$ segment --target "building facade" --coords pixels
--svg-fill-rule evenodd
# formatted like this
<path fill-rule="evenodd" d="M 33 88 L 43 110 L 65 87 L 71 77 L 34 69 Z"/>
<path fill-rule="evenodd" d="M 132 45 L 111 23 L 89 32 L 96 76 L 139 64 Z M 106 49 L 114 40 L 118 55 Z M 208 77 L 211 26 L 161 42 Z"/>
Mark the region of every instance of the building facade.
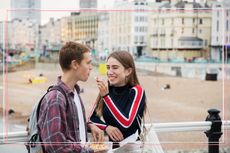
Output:
<path fill-rule="evenodd" d="M 153 10 L 150 19 L 150 24 L 149 28 L 150 34 L 150 43 L 149 45 L 152 50 L 152 55 L 159 58 L 164 60 L 169 61 L 173 59 L 179 59 L 189 61 L 191 61 L 199 57 L 209 59 L 210 54 L 209 49 L 210 44 L 211 28 L 211 9 L 207 5 L 203 6 L 201 4 L 194 2 L 178 1 L 180 2 L 169 2 L 164 4 L 160 6 L 158 10 Z"/>
<path fill-rule="evenodd" d="M 41 0 L 11 0 L 11 20 L 17 19 L 22 20 L 27 20 L 38 23 L 39 25 L 41 22 L 41 10 L 40 12 L 41 6 Z"/>
<path fill-rule="evenodd" d="M 230 59 L 230 6 L 229 2 L 225 1 L 221 2 L 218 2 L 213 4 L 212 10 L 212 33 L 211 52 L 211 59 L 216 62 L 221 62 L 225 61 L 226 62 L 230 62 L 229 57 Z"/>
<path fill-rule="evenodd" d="M 98 39 L 97 47 L 97 51 L 100 53 L 104 52 L 105 54 L 107 54 L 105 53 L 109 51 L 109 37 L 110 39 L 109 32 L 109 19 L 110 21 L 109 16 L 110 12 L 101 12 L 100 14 L 99 12 L 98 29 L 98 35 L 97 39 Z"/>
<path fill-rule="evenodd" d="M 3 26 L 4 22 L 0 21 L 0 51 L 4 50 L 3 49 L 4 37 L 4 24 Z"/>
<path fill-rule="evenodd" d="M 147 51 L 147 46 L 148 24 L 148 13 L 149 7 L 147 2 L 143 0 L 138 0 L 140 1 L 127 1 L 117 2 L 114 7 L 119 11 L 113 11 L 110 13 L 109 20 L 109 51 L 124 50 L 128 51 L 132 54 L 137 56 L 138 57 L 144 55 Z"/>
<path fill-rule="evenodd" d="M 33 51 L 36 49 L 38 34 L 39 25 L 36 23 L 31 22 L 27 20 L 25 20 L 13 19 L 15 20 L 11 20 L 6 26 L 7 30 L 6 38 L 9 38 L 6 40 L 8 43 L 8 48 L 13 49 L 24 51 Z"/>

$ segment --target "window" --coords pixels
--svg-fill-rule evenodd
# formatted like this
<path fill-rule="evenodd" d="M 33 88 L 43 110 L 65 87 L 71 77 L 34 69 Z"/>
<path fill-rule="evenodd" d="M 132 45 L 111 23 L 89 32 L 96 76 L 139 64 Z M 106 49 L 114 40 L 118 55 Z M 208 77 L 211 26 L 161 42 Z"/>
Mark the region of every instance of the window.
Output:
<path fill-rule="evenodd" d="M 154 40 L 154 44 L 157 48 L 158 44 L 158 40 Z"/>
<path fill-rule="evenodd" d="M 195 18 L 193 18 L 193 24 L 195 24 Z"/>
<path fill-rule="evenodd" d="M 143 32 L 143 29 L 141 25 L 139 28 L 139 32 Z"/>
<path fill-rule="evenodd" d="M 138 41 L 138 36 L 134 36 L 136 37 L 133 39 L 135 39 L 135 43 L 139 42 Z"/>
<path fill-rule="evenodd" d="M 144 41 L 144 36 L 140 36 L 140 38 L 139 38 L 141 43 L 145 42 Z"/>
<path fill-rule="evenodd" d="M 228 32 L 229 26 L 229 20 L 226 20 L 226 29 Z"/>
<path fill-rule="evenodd" d="M 192 29 L 192 33 L 194 34 L 195 33 L 195 29 L 193 27 Z"/>
<path fill-rule="evenodd" d="M 161 42 L 161 47 L 165 47 L 165 41 L 162 37 Z"/>
<path fill-rule="evenodd" d="M 199 33 L 201 34 L 202 33 L 202 29 L 199 29 Z"/>
<path fill-rule="evenodd" d="M 217 24 L 216 31 L 219 32 L 219 20 L 217 20 Z"/>
<path fill-rule="evenodd" d="M 196 44 L 196 42 L 192 41 L 192 46 L 195 46 Z"/>
<path fill-rule="evenodd" d="M 200 20 L 200 24 L 203 24 L 203 20 L 201 18 Z"/>
<path fill-rule="evenodd" d="M 162 25 L 164 25 L 164 19 L 162 19 Z"/>
<path fill-rule="evenodd" d="M 182 18 L 182 24 L 184 24 L 184 18 Z"/>

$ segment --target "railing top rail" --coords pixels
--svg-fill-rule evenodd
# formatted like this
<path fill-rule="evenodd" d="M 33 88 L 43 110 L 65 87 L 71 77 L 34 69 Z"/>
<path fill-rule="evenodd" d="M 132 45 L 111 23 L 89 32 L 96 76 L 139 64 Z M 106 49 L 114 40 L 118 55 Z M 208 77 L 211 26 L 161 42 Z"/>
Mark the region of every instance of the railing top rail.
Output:
<path fill-rule="evenodd" d="M 210 130 L 211 126 L 212 123 L 209 121 L 198 121 L 194 122 L 179 122 L 161 123 L 146 123 L 145 126 L 148 127 L 152 125 L 153 127 L 154 125 L 154 130 L 157 132 L 177 132 L 194 131 L 203 131 Z M 8 132 L 7 134 L 5 133 L 0 133 L 0 140 L 2 139 L 9 138 L 7 139 L 16 138 L 20 138 L 27 137 L 27 131 L 19 131 L 17 132 Z M 222 129 L 230 129 L 230 120 L 223 120 L 222 123 Z"/>

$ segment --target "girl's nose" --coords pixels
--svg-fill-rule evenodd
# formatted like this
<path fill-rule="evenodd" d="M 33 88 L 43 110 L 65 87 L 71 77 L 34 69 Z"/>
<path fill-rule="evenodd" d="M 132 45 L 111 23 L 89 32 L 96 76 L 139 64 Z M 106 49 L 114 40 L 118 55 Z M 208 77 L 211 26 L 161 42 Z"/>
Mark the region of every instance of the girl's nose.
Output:
<path fill-rule="evenodd" d="M 107 73 L 109 75 L 113 74 L 113 72 L 110 68 L 109 70 L 108 68 Z"/>

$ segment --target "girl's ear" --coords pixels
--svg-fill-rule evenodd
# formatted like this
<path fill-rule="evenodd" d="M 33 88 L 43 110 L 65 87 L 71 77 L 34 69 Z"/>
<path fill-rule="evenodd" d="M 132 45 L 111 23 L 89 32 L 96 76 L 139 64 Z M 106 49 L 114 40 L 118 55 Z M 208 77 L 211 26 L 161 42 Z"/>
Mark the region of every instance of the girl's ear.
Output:
<path fill-rule="evenodd" d="M 132 73 L 133 69 L 132 68 L 128 68 L 127 70 L 126 68 L 126 76 L 128 76 Z"/>

